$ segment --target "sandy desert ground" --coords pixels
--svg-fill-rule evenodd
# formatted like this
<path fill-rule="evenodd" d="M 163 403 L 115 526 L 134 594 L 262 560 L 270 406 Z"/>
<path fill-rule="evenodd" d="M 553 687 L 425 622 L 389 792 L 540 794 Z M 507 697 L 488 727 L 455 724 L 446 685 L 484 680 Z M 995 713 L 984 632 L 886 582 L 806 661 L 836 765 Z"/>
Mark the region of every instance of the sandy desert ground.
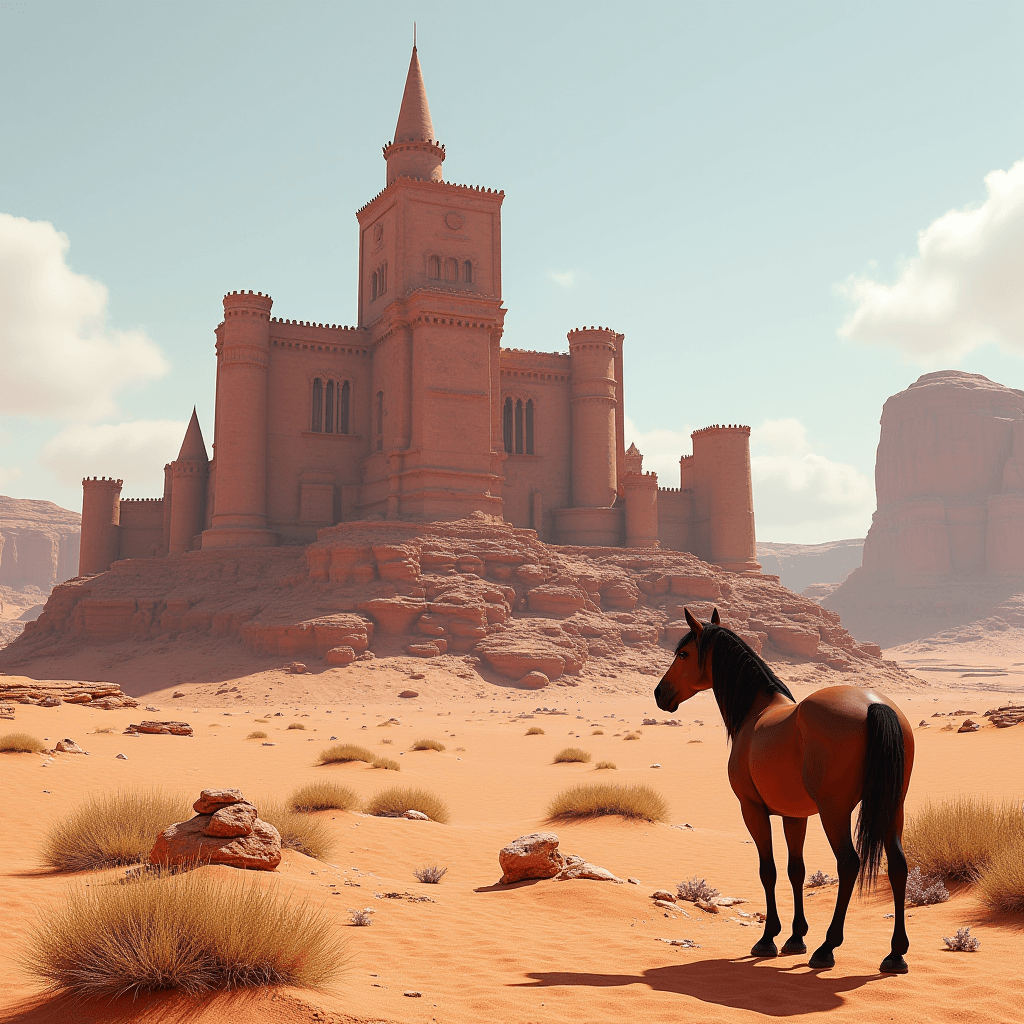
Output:
<path fill-rule="evenodd" d="M 0 754 L 4 848 L 0 904 L 1 1021 L 195 1021 L 462 1022 L 747 1021 L 780 1017 L 831 1021 L 1020 1021 L 1022 923 L 986 914 L 964 890 L 944 904 L 911 910 L 909 976 L 879 975 L 891 928 L 887 889 L 854 900 L 834 971 L 812 972 L 805 956 L 756 961 L 747 955 L 759 931 L 736 913 L 667 915 L 653 907 L 650 894 L 695 874 L 746 902 L 741 911 L 764 910 L 756 858 L 725 777 L 727 743 L 714 700 L 704 694 L 680 708 L 681 728 L 640 725 L 645 716 L 664 718 L 649 694 L 657 678 L 604 679 L 530 693 L 459 677 L 438 667 L 396 659 L 297 676 L 275 668 L 217 685 L 193 683 L 178 700 L 153 677 L 126 687 L 161 712 L 141 716 L 182 719 L 194 725 L 195 737 L 119 735 L 141 712 L 17 706 L 15 720 L 1 725 L 51 739 L 74 737 L 90 755 Z M 101 882 L 110 872 L 74 877 L 49 872 L 38 854 L 46 828 L 90 793 L 151 784 L 195 795 L 206 786 L 236 786 L 248 797 L 286 796 L 300 784 L 326 776 L 349 784 L 362 796 L 394 783 L 424 785 L 444 796 L 452 810 L 450 825 L 323 811 L 339 844 L 329 864 L 287 851 L 277 875 L 285 889 L 323 902 L 347 938 L 349 960 L 329 989 L 247 992 L 198 1002 L 163 994 L 132 1002 L 74 1005 L 44 996 L 20 963 L 28 933 L 72 884 Z M 499 888 L 498 849 L 519 835 L 542 829 L 547 801 L 570 782 L 610 778 L 651 783 L 671 802 L 670 824 L 648 825 L 609 819 L 556 827 L 562 847 L 639 884 L 550 880 Z M 1020 798 L 1024 727 L 959 734 L 935 726 L 917 731 L 918 751 L 908 808 L 961 792 Z M 981 712 L 1019 693 L 1019 677 L 966 678 L 946 670 L 894 694 L 913 722 L 959 708 Z M 317 767 L 316 754 L 334 737 L 378 749 L 401 761 L 401 774 L 354 764 Z M 1009 642 L 1005 651 L 900 652 L 905 655 L 1012 668 Z M 807 898 L 812 950 L 827 927 L 835 891 L 830 885 Z M 834 859 L 815 819 L 808 831 L 807 870 L 834 871 Z M 982 940 L 977 954 L 946 953 L 942 939 L 965 924 Z M 551 764 L 555 750 L 579 744 L 594 755 L 592 764 Z M 450 869 L 439 886 L 418 883 L 412 870 L 435 860 Z M 778 830 L 779 898 L 785 924 L 791 903 Z M 799 697 L 810 691 L 811 666 L 786 672 Z M 348 910 L 370 906 L 376 911 L 371 928 L 351 927 Z M 244 739 L 262 717 L 273 747 Z M 440 739 L 445 752 L 408 750 L 421 737 Z M 419 698 L 397 699 L 417 667 Z M 700 948 L 680 948 L 658 940 L 692 938 Z M 616 762 L 617 772 L 594 770 L 602 758 Z M 623 741 L 627 728 L 642 728 L 640 741 Z M 544 736 L 525 736 L 532 724 L 545 728 Z"/>

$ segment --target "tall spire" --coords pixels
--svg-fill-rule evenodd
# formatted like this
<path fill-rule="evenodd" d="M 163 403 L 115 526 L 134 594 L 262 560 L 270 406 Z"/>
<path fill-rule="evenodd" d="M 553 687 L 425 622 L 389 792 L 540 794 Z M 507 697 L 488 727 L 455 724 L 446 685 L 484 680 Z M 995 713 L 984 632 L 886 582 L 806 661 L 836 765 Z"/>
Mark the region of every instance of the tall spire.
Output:
<path fill-rule="evenodd" d="M 193 460 L 208 461 L 208 456 L 198 419 L 195 406 L 177 459 L 180 460 Z"/>
<path fill-rule="evenodd" d="M 435 136 L 416 46 L 414 44 L 409 67 L 400 112 L 394 136 L 394 142 L 415 142 L 433 140 Z"/>
<path fill-rule="evenodd" d="M 444 148 L 436 140 L 417 50 L 414 44 L 393 142 L 383 149 L 388 166 L 387 181 L 389 185 L 398 178 L 403 177 L 429 181 L 442 181 L 441 165 L 445 157 Z"/>

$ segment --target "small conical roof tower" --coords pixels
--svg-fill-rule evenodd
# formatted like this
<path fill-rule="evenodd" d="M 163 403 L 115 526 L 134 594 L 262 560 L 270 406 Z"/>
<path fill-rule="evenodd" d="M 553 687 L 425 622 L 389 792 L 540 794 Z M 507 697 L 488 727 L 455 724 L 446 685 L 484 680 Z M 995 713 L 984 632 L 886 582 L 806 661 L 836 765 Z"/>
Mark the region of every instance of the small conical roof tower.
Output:
<path fill-rule="evenodd" d="M 178 460 L 199 460 L 204 462 L 208 461 L 207 451 L 197 416 L 195 406 L 178 455 Z"/>
<path fill-rule="evenodd" d="M 444 147 L 434 139 L 434 130 L 417 50 L 414 44 L 393 142 L 384 148 L 384 155 L 387 162 L 387 182 L 389 186 L 398 176 L 435 181 L 442 181 L 441 165 L 445 157 Z"/>

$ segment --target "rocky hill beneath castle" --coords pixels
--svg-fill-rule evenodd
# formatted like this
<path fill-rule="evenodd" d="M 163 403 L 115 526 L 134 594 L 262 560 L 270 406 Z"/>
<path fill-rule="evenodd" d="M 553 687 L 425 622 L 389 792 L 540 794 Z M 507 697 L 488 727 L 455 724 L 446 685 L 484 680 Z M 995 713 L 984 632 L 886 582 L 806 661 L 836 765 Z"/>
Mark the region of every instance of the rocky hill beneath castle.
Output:
<path fill-rule="evenodd" d="M 170 642 L 216 643 L 271 665 L 298 659 L 313 667 L 375 657 L 441 659 L 500 683 L 516 685 L 532 672 L 570 685 L 583 675 L 625 673 L 661 674 L 668 651 L 686 631 L 683 607 L 706 619 L 717 606 L 725 623 L 768 659 L 821 665 L 841 672 L 884 667 L 877 645 L 854 641 L 834 613 L 782 587 L 775 576 L 729 573 L 686 553 L 659 550 L 552 546 L 500 520 L 479 514 L 458 522 L 417 525 L 399 522 L 345 523 L 321 531 L 317 542 L 307 547 L 193 552 L 164 559 L 119 561 L 107 572 L 57 586 L 42 615 L 0 654 L 0 671 L 34 671 L 45 661 L 48 671 L 73 678 L 85 651 L 104 651 L 107 677 L 116 680 L 119 663 L 138 656 L 140 643 L 167 653 Z"/>

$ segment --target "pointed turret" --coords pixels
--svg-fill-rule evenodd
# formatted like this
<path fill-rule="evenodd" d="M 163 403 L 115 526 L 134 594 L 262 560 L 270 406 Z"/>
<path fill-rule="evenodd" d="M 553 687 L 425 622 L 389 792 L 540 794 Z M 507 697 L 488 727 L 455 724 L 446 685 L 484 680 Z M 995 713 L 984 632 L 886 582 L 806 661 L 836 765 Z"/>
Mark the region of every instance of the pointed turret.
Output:
<path fill-rule="evenodd" d="M 444 148 L 436 140 L 416 46 L 414 44 L 393 142 L 384 148 L 384 155 L 388 165 L 387 176 L 388 186 L 398 177 L 437 181 L 442 181 L 441 165 L 445 157 Z"/>
<path fill-rule="evenodd" d="M 195 460 L 208 461 L 208 456 L 197 415 L 195 406 L 178 455 L 178 460 Z"/>

